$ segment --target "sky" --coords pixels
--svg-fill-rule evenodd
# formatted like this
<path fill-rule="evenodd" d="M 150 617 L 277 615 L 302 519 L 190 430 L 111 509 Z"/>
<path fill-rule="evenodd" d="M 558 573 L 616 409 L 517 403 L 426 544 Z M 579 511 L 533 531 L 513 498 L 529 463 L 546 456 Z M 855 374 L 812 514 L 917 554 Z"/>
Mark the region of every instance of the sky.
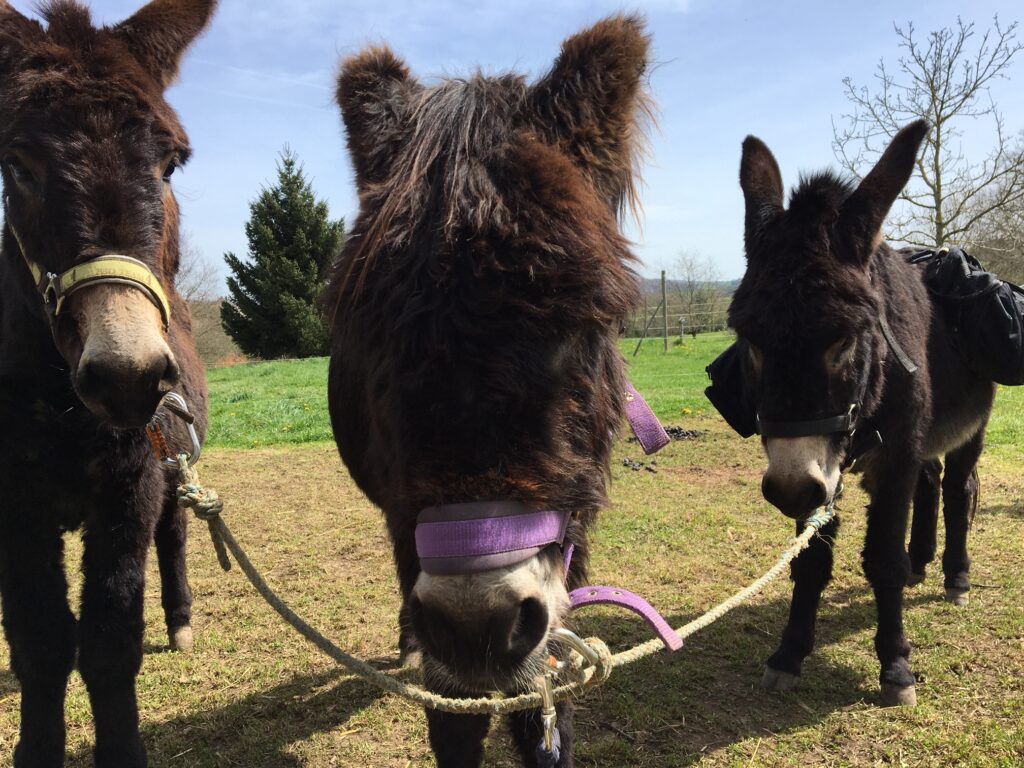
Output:
<path fill-rule="evenodd" d="M 373 43 L 387 42 L 422 81 L 481 69 L 488 74 L 514 70 L 537 78 L 549 68 L 565 38 L 612 12 L 639 10 L 646 18 L 653 41 L 654 64 L 648 84 L 658 115 L 644 176 L 640 225 L 626 225 L 645 276 L 670 269 L 683 249 L 712 260 L 723 278 L 738 278 L 743 272 L 742 234 L 743 204 L 737 180 L 741 140 L 750 133 L 761 137 L 775 152 L 787 187 L 797 182 L 798 173 L 836 164 L 831 147 L 833 121 L 847 111 L 842 78 L 870 86 L 879 59 L 894 65 L 900 54 L 892 24 L 911 21 L 921 34 L 955 23 L 958 13 L 984 29 L 996 13 L 1004 23 L 1024 16 L 1024 7 L 1011 1 L 871 0 L 843 3 L 820 0 L 660 0 L 629 4 L 599 0 L 438 0 L 222 0 L 208 32 L 192 47 L 168 96 L 188 131 L 194 152 L 191 162 L 173 179 L 186 233 L 204 258 L 223 269 L 223 252 L 247 253 L 244 229 L 251 200 L 274 179 L 278 154 L 286 144 L 298 154 L 317 194 L 328 202 L 332 217 L 353 218 L 358 205 L 333 90 L 339 59 Z M 997 83 L 991 90 L 1012 132 L 1024 129 L 1024 53 L 1011 70 L 1017 79 Z M 95 21 L 114 24 L 137 10 L 138 0 L 92 0 Z M 964 137 L 964 154 L 981 159 L 991 147 L 990 136 L 981 129 Z M 33 4 L 15 0 L 13 4 L 27 14 Z"/>

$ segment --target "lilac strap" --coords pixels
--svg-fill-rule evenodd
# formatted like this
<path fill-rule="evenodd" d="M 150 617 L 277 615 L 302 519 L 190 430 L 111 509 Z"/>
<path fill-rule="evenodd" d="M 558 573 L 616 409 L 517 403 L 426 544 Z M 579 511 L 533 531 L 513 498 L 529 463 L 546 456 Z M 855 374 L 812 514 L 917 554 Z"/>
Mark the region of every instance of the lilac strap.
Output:
<path fill-rule="evenodd" d="M 669 437 L 656 416 L 648 404 L 628 380 L 625 387 L 626 404 L 626 417 L 634 434 L 646 455 L 651 455 L 667 445 L 670 441 Z"/>
<path fill-rule="evenodd" d="M 434 520 L 431 513 L 446 512 L 463 505 L 452 505 L 444 508 L 433 508 L 422 513 L 415 532 L 417 550 L 423 571 L 437 575 L 453 575 L 480 572 L 513 565 L 528 559 L 550 544 L 562 544 L 570 514 L 556 511 L 529 511 L 486 517 Z M 504 504 L 495 502 L 494 507 L 500 509 Z M 477 505 L 464 505 L 472 510 Z"/>
<path fill-rule="evenodd" d="M 616 588 L 600 586 L 592 586 L 574 590 L 569 594 L 571 607 L 575 609 L 595 604 L 612 605 L 628 609 L 638 614 L 650 625 L 669 651 L 678 651 L 683 645 L 683 641 L 654 608 L 646 600 L 631 592 Z"/>

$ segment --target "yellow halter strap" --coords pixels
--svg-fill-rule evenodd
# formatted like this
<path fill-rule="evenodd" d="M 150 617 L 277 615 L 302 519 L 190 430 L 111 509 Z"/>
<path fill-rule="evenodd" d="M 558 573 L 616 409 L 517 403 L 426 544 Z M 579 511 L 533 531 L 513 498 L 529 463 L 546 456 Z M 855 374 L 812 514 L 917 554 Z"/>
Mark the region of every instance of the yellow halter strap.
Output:
<path fill-rule="evenodd" d="M 7 222 L 48 310 L 54 319 L 59 315 L 65 299 L 75 292 L 89 286 L 102 283 L 126 285 L 142 291 L 160 310 L 165 329 L 169 328 L 171 313 L 169 301 L 157 277 L 144 262 L 129 256 L 112 254 L 104 255 L 79 264 L 60 274 L 45 271 L 36 263 L 30 259 L 15 228 Z"/>

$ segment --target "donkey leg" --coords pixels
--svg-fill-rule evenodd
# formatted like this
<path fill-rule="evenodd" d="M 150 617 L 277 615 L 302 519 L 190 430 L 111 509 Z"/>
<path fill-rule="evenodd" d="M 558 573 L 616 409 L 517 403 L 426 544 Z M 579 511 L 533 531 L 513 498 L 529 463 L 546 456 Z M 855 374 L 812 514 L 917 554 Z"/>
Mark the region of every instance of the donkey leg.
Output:
<path fill-rule="evenodd" d="M 11 667 L 21 686 L 19 741 L 14 751 L 13 763 L 16 768 L 58 768 L 64 764 L 65 740 L 64 705 L 67 681 L 74 664 L 75 648 L 75 621 L 67 602 L 67 587 L 63 567 L 63 543 L 57 530 L 38 530 L 23 518 L 13 521 L 6 519 L 0 524 L 0 590 L 3 624 L 11 656 Z M 30 517 L 32 510 L 23 513 Z"/>
<path fill-rule="evenodd" d="M 936 538 L 942 466 L 941 462 L 936 459 L 924 464 L 920 473 L 914 497 L 910 541 L 908 550 L 911 564 L 911 573 L 907 586 L 916 586 L 925 580 L 926 566 L 934 560 L 936 552 Z"/>
<path fill-rule="evenodd" d="M 791 567 L 791 578 L 794 583 L 789 616 L 778 650 L 768 659 L 762 681 L 762 688 L 773 691 L 785 691 L 793 689 L 797 684 L 801 671 L 802 661 L 813 651 L 816 621 L 821 594 L 832 577 L 833 555 L 832 547 L 839 530 L 839 519 L 836 515 L 811 541 L 810 546 L 793 561 Z M 804 529 L 803 523 L 797 523 L 797 535 Z"/>
<path fill-rule="evenodd" d="M 171 650 L 187 652 L 193 648 L 193 635 L 191 625 L 191 612 L 193 597 L 187 575 L 186 552 L 188 519 L 187 511 L 179 508 L 173 492 L 165 502 L 154 535 L 161 582 L 161 597 Z"/>
<path fill-rule="evenodd" d="M 490 715 L 470 715 L 446 713 L 436 710 L 426 709 L 429 741 L 436 758 L 438 768 L 478 768 L 482 765 L 484 750 L 484 742 L 488 733 L 490 722 Z"/>
<path fill-rule="evenodd" d="M 872 500 L 868 507 L 866 538 L 862 558 L 864 572 L 872 587 L 876 600 L 878 623 L 874 646 L 880 663 L 880 685 L 882 704 L 887 706 L 916 704 L 915 680 L 909 665 L 911 646 L 904 634 L 902 617 L 903 605 L 903 592 L 910 574 L 910 561 L 905 546 L 909 508 L 920 468 L 914 467 L 902 477 L 894 469 L 884 483 L 872 483 Z"/>
<path fill-rule="evenodd" d="M 543 728 L 539 710 L 531 710 L 512 713 L 508 717 L 508 725 L 514 743 L 526 768 L 571 768 L 574 764 L 574 708 L 572 702 L 567 701 L 556 704 L 557 726 L 560 741 L 559 750 L 559 758 L 556 763 L 544 762 L 539 759 L 538 751 L 543 739 Z"/>
<path fill-rule="evenodd" d="M 982 429 L 965 444 L 948 455 L 946 472 L 943 481 L 943 510 L 946 533 L 943 563 L 945 599 L 960 607 L 968 602 L 970 560 L 967 550 L 968 533 L 978 502 L 979 483 L 976 469 L 983 447 L 984 429 Z"/>
<path fill-rule="evenodd" d="M 89 694 L 96 730 L 95 762 L 97 768 L 145 768 L 146 752 L 140 736 L 135 682 L 142 660 L 144 575 L 147 553 L 153 536 L 156 514 L 141 515 L 124 505 L 114 509 L 106 509 L 87 523 L 83 564 L 84 578 L 79 629 L 79 669 Z"/>

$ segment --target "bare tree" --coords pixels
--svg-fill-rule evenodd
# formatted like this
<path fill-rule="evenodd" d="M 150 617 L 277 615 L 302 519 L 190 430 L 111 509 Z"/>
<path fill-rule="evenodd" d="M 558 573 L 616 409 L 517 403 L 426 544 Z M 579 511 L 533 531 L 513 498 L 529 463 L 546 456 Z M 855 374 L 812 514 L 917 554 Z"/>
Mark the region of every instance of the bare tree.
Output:
<path fill-rule="evenodd" d="M 175 280 L 175 287 L 180 295 L 190 304 L 199 301 L 212 301 L 217 297 L 220 275 L 218 268 L 206 259 L 194 244 L 190 235 L 183 232 L 180 236 L 180 253 L 179 270 Z"/>
<path fill-rule="evenodd" d="M 192 329 L 199 355 L 206 365 L 216 366 L 226 360 L 235 360 L 241 358 L 241 353 L 222 327 L 220 315 L 221 294 L 223 287 L 221 272 L 216 265 L 205 259 L 189 235 L 182 232 L 180 243 L 180 255 L 179 270 L 175 280 L 175 288 L 189 306 L 192 318 Z"/>
<path fill-rule="evenodd" d="M 725 309 L 723 297 L 719 285 L 721 276 L 714 262 L 694 251 L 682 251 L 678 256 L 673 273 L 674 282 L 682 303 L 681 313 L 684 329 L 695 339 L 699 332 L 719 329 L 722 324 Z"/>
<path fill-rule="evenodd" d="M 998 206 L 991 205 L 991 199 L 1005 196 L 998 188 L 994 194 L 980 199 L 978 206 L 983 210 L 987 211 L 976 227 L 969 244 L 972 254 L 979 258 L 984 266 L 1005 279 L 1024 285 L 1024 197 L 1018 197 Z M 1024 131 L 1018 138 L 1019 151 L 1024 151 Z"/>
<path fill-rule="evenodd" d="M 895 74 L 880 60 L 875 76 L 877 91 L 855 85 L 849 77 L 842 82 L 853 111 L 841 117 L 842 126 L 833 123 L 835 156 L 851 173 L 872 165 L 880 152 L 900 128 L 915 119 L 926 118 L 933 126 L 918 162 L 918 174 L 902 195 L 903 205 L 890 217 L 890 238 L 923 247 L 971 243 L 978 227 L 995 212 L 1024 200 L 1024 148 L 1006 134 L 1002 116 L 989 91 L 993 81 L 1007 78 L 1010 64 L 1024 46 L 1017 38 L 1017 22 L 1002 26 L 996 16 L 991 29 L 976 34 L 974 24 L 957 19 L 957 25 L 930 33 L 924 41 L 917 39 L 913 25 L 894 26 L 902 53 Z M 992 132 L 994 146 L 987 158 L 966 158 L 961 143 L 965 124 L 984 120 Z"/>

